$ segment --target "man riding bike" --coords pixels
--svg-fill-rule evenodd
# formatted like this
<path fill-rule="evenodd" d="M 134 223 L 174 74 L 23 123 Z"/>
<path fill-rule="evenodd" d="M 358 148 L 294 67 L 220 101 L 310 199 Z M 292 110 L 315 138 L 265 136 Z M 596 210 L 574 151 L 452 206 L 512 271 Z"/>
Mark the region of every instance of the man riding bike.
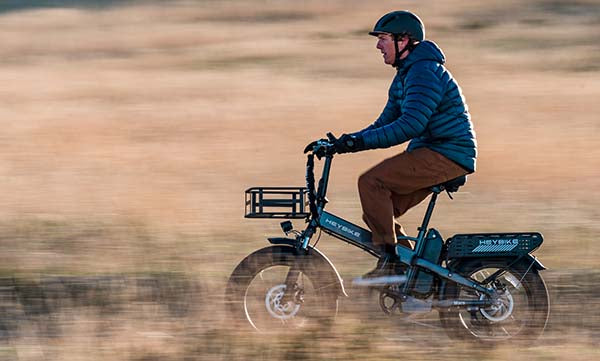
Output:
<path fill-rule="evenodd" d="M 380 116 L 369 127 L 357 132 L 343 135 L 333 143 L 333 151 L 339 154 L 395 146 L 410 140 L 406 151 L 383 161 L 361 175 L 357 181 L 363 213 L 363 219 L 372 232 L 373 244 L 380 247 L 383 254 L 374 270 L 364 275 L 363 280 L 387 275 L 394 272 L 395 248 L 397 235 L 406 235 L 401 225 L 395 222 L 395 218 L 399 217 L 426 198 L 431 192 L 430 188 L 435 185 L 474 172 L 477 153 L 475 135 L 466 103 L 459 86 L 444 65 L 445 57 L 440 48 L 433 42 L 425 39 L 425 29 L 421 20 L 413 13 L 406 11 L 393 11 L 378 20 L 370 34 L 378 38 L 377 47 L 383 54 L 384 62 L 398 69 L 389 90 L 387 103 Z M 313 150 L 313 142 L 306 147 L 305 152 Z"/>

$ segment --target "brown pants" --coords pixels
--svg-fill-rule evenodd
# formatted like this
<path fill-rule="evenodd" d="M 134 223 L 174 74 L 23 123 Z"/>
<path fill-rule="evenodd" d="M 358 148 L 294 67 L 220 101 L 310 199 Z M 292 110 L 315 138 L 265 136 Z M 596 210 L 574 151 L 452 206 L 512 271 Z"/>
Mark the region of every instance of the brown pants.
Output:
<path fill-rule="evenodd" d="M 431 192 L 430 187 L 469 173 L 457 164 L 442 155 L 427 148 L 420 148 L 409 152 L 405 152 L 385 160 L 363 174 L 359 177 L 358 185 L 364 220 L 372 232 L 372 240 L 375 245 L 396 244 L 396 233 L 405 234 L 401 226 L 393 219 L 404 214 L 407 210 L 423 201 Z"/>

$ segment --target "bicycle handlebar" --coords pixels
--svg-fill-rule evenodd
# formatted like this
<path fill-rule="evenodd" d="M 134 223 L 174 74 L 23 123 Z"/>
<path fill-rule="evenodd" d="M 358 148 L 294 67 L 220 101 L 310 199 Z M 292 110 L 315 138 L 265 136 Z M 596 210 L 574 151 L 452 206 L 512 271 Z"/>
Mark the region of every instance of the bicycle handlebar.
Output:
<path fill-rule="evenodd" d="M 315 146 L 313 148 L 312 153 L 316 155 L 319 159 L 324 155 L 333 155 L 334 146 L 332 141 L 324 140 L 326 139 L 322 139 L 317 141 Z"/>
<path fill-rule="evenodd" d="M 320 159 L 325 156 L 326 157 L 332 158 L 335 153 L 334 144 L 333 144 L 336 140 L 332 133 L 327 133 L 328 140 L 324 139 L 316 141 L 311 152 L 307 155 L 306 178 L 310 212 L 313 219 L 317 219 L 318 217 L 317 199 L 318 193 L 315 186 L 314 167 L 314 160 L 315 154 L 319 160 Z"/>

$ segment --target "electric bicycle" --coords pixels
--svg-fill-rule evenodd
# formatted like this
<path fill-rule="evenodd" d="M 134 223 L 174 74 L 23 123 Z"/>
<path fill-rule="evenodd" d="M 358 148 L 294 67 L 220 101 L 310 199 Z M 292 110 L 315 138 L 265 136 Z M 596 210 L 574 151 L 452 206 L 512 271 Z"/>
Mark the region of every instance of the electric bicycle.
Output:
<path fill-rule="evenodd" d="M 538 232 L 456 234 L 445 240 L 435 228 L 428 228 L 439 195 L 445 191 L 450 197 L 467 181 L 465 176 L 431 187 L 432 192 L 426 212 L 416 237 L 399 236 L 398 241 L 410 241 L 414 248 L 399 244 L 395 247 L 397 264 L 402 265 L 398 274 L 375 279 L 371 287 L 379 293 L 379 305 L 386 314 L 420 314 L 438 310 L 441 325 L 451 338 L 491 342 L 532 340 L 540 336 L 544 330 L 549 316 L 549 300 L 547 288 L 539 272 L 546 269 L 532 253 L 543 244 L 543 236 Z M 333 157 L 332 140 L 320 140 L 306 159 L 306 187 L 252 187 L 245 191 L 245 218 L 257 218 L 288 219 L 280 224 L 286 236 L 267 238 L 272 245 L 256 251 L 241 261 L 230 276 L 226 290 L 226 302 L 229 313 L 235 318 L 261 332 L 328 323 L 336 316 L 339 297 L 347 297 L 342 278 L 331 261 L 316 246 L 315 234 L 320 231 L 357 247 L 375 257 L 382 257 L 382 251 L 372 243 L 369 231 L 325 210 L 328 201 L 326 197 Z M 314 154 L 324 158 L 321 177 L 316 188 L 314 174 Z M 300 231 L 294 230 L 290 219 L 305 219 L 306 227 Z"/>

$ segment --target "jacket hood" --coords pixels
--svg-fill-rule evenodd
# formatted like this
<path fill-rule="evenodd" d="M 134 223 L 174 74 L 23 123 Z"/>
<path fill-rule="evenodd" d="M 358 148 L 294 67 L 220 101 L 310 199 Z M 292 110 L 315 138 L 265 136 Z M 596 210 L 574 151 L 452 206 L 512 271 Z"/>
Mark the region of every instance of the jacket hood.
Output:
<path fill-rule="evenodd" d="M 445 64 L 445 56 L 442 51 L 433 41 L 426 40 L 419 43 L 409 54 L 402 62 L 398 68 L 398 71 L 406 70 L 416 62 L 425 60 L 434 61 L 441 64 Z"/>

